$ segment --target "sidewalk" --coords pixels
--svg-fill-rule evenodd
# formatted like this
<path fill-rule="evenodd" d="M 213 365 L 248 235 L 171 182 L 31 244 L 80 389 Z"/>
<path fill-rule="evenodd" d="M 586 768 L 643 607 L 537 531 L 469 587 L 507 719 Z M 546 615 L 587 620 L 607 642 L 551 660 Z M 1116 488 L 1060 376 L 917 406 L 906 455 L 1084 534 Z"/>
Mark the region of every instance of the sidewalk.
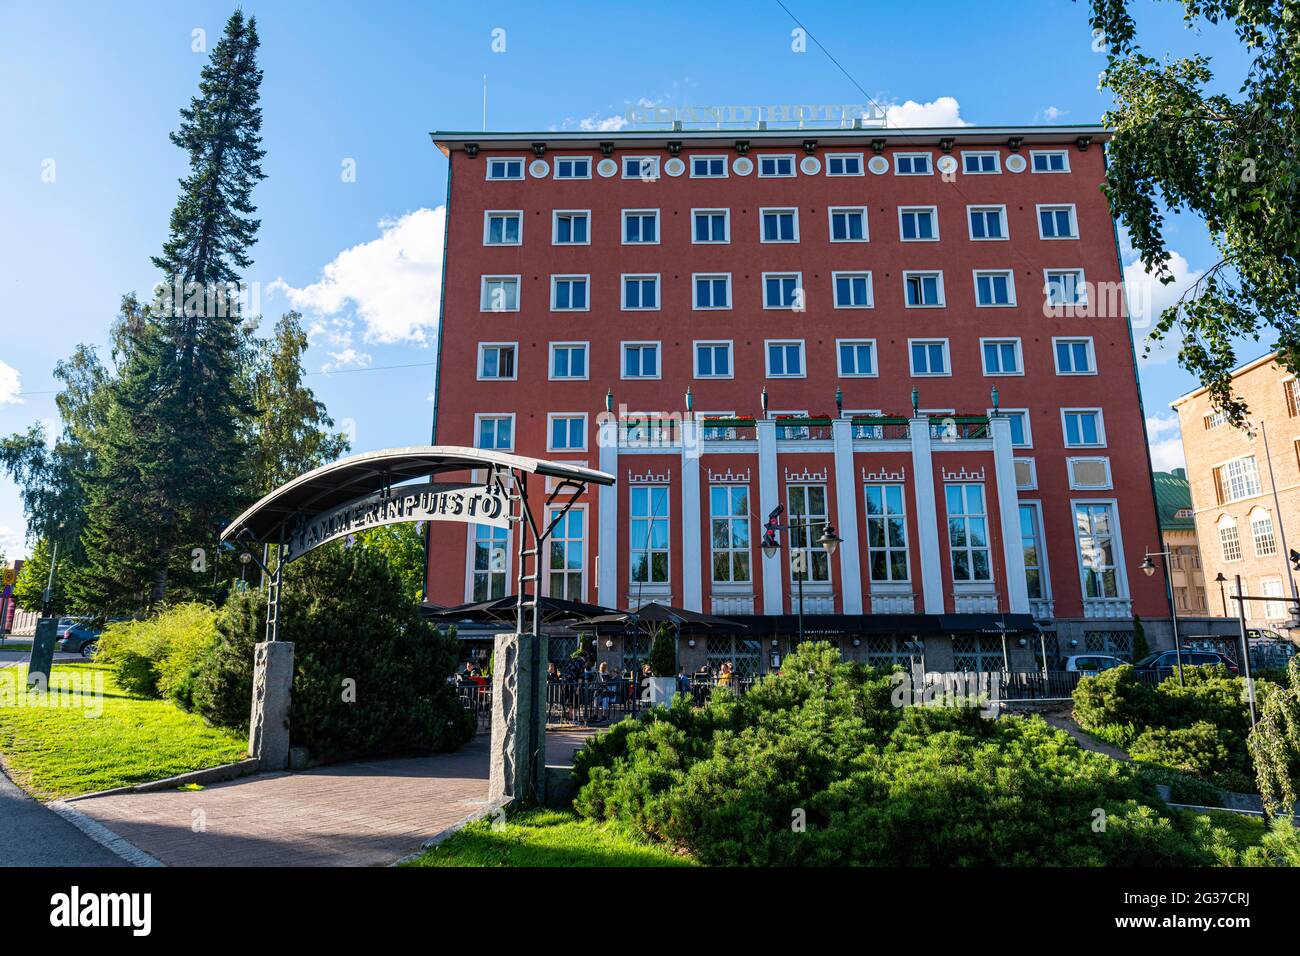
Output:
<path fill-rule="evenodd" d="M 103 867 L 126 866 L 126 862 L 28 795 L 0 771 L 0 866 L 59 867 Z"/>

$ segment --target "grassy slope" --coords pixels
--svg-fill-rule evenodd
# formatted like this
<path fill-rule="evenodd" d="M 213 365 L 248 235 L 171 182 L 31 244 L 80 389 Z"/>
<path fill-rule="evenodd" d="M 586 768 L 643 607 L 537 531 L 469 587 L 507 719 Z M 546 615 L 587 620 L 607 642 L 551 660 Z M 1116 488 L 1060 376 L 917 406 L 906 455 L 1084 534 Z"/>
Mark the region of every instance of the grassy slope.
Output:
<path fill-rule="evenodd" d="M 0 756 L 13 780 L 41 799 L 51 799 L 144 782 L 245 758 L 248 744 L 241 734 L 208 725 L 201 717 L 184 712 L 169 701 L 138 697 L 118 688 L 109 669 L 91 663 L 56 664 L 51 679 L 53 688 L 68 687 L 72 678 L 103 680 L 103 698 L 91 704 L 103 710 L 97 717 L 93 708 L 13 705 L 25 685 L 26 667 L 0 668 Z"/>
<path fill-rule="evenodd" d="M 512 817 L 495 831 L 487 820 L 472 824 L 406 865 L 440 867 L 486 867 L 490 866 L 551 867 L 694 866 L 694 859 L 674 854 L 661 846 L 648 843 L 615 824 L 594 822 L 580 819 L 572 813 L 546 810 L 533 810 Z"/>

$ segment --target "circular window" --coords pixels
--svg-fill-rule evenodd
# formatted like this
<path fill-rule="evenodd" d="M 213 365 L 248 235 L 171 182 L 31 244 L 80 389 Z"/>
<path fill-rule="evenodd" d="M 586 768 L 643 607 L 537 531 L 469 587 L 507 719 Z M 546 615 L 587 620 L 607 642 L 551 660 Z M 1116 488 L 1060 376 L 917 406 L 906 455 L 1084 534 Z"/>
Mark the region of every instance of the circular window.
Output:
<path fill-rule="evenodd" d="M 610 158 L 605 158 L 598 162 L 596 168 L 599 175 L 605 178 L 613 177 L 618 171 L 618 165 L 616 161 Z"/>
<path fill-rule="evenodd" d="M 534 178 L 544 178 L 548 176 L 550 171 L 549 163 L 541 159 L 535 159 L 529 165 L 529 174 Z"/>
<path fill-rule="evenodd" d="M 741 156 L 734 160 L 732 165 L 732 169 L 735 174 L 739 176 L 746 176 L 752 173 L 754 166 L 753 161 L 747 157 Z"/>
<path fill-rule="evenodd" d="M 867 164 L 868 168 L 873 174 L 880 175 L 887 173 L 891 167 L 889 161 L 885 156 L 878 155 L 872 157 Z"/>
<path fill-rule="evenodd" d="M 1007 157 L 1005 162 L 1005 166 L 1011 173 L 1022 173 L 1026 168 L 1026 161 L 1022 155 L 1014 154 Z"/>

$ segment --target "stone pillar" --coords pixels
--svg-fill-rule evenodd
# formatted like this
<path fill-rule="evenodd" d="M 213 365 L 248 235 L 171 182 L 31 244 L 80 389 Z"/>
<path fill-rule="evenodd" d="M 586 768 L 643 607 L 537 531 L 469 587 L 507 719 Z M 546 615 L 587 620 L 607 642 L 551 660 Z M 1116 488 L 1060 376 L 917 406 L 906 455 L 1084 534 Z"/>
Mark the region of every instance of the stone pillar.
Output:
<path fill-rule="evenodd" d="M 543 804 L 545 799 L 546 682 L 545 655 L 541 653 L 541 639 L 529 635 L 497 634 L 494 649 L 489 802 L 513 799 Z"/>
<path fill-rule="evenodd" d="M 759 500 L 759 512 L 754 534 L 761 534 L 761 524 L 781 500 L 778 482 L 776 426 L 774 420 L 762 419 L 756 422 L 756 432 L 759 455 L 758 470 Z M 763 586 L 763 614 L 783 614 L 785 587 L 782 567 L 783 561 L 779 559 L 768 560 L 759 556 Z"/>
<path fill-rule="evenodd" d="M 995 485 L 999 508 L 1000 526 L 1009 609 L 1013 613 L 1030 613 L 1030 607 L 1020 534 L 1019 502 L 1015 474 L 1010 419 L 998 416 L 990 418 L 990 427 L 994 442 Z"/>
<path fill-rule="evenodd" d="M 852 445 L 852 423 L 850 419 L 840 418 L 832 421 L 832 427 L 838 532 L 844 540 L 837 553 L 840 565 L 843 614 L 863 614 L 862 578 L 859 555 L 866 553 L 858 536 L 857 504 L 861 490 L 855 475 Z"/>
<path fill-rule="evenodd" d="M 294 644 L 290 642 L 259 642 L 255 647 L 252 700 L 249 739 L 249 756 L 259 758 L 261 770 L 283 770 L 289 767 L 289 718 L 294 665 Z"/>
<path fill-rule="evenodd" d="M 35 635 L 29 659 L 26 682 L 28 687 L 39 684 L 41 690 L 48 690 L 50 683 L 50 676 L 57 637 L 58 617 L 41 617 L 37 622 Z"/>
<path fill-rule="evenodd" d="M 916 501 L 916 516 L 918 532 L 918 544 L 922 566 L 920 570 L 924 611 L 928 614 L 942 614 L 945 610 L 940 543 L 939 539 L 940 529 L 936 507 L 936 493 L 933 469 L 930 426 L 927 416 L 918 416 L 910 420 L 910 435 L 914 475 L 913 485 Z"/>
<path fill-rule="evenodd" d="M 702 570 L 709 567 L 709 558 L 702 551 L 699 425 L 695 421 L 686 420 L 681 423 L 682 444 L 681 459 L 682 536 L 683 546 L 682 551 L 683 607 L 688 610 L 703 612 Z"/>
<path fill-rule="evenodd" d="M 625 605 L 618 595 L 618 486 L 601 486 L 597 489 L 598 505 L 598 549 L 596 554 L 597 602 L 602 606 L 614 608 Z M 611 475 L 617 475 L 619 455 L 618 441 L 619 435 L 617 421 L 611 419 L 601 423 L 598 430 L 599 464 L 600 469 Z"/>

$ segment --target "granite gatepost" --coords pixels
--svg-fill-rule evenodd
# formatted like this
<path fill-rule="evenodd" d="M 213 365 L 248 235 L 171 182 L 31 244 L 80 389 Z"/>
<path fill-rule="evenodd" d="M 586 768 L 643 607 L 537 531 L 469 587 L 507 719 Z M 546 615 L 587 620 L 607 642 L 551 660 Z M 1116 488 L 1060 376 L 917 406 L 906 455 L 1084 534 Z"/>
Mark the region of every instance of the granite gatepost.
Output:
<path fill-rule="evenodd" d="M 289 720 L 294 663 L 294 643 L 277 641 L 259 643 L 255 646 L 252 700 L 249 739 L 249 756 L 259 758 L 261 770 L 283 770 L 289 768 Z"/>
<path fill-rule="evenodd" d="M 489 800 L 495 802 L 514 799 L 541 804 L 545 801 L 546 677 L 543 639 L 530 635 L 498 634 L 495 639 L 492 678 L 493 682 Z"/>

